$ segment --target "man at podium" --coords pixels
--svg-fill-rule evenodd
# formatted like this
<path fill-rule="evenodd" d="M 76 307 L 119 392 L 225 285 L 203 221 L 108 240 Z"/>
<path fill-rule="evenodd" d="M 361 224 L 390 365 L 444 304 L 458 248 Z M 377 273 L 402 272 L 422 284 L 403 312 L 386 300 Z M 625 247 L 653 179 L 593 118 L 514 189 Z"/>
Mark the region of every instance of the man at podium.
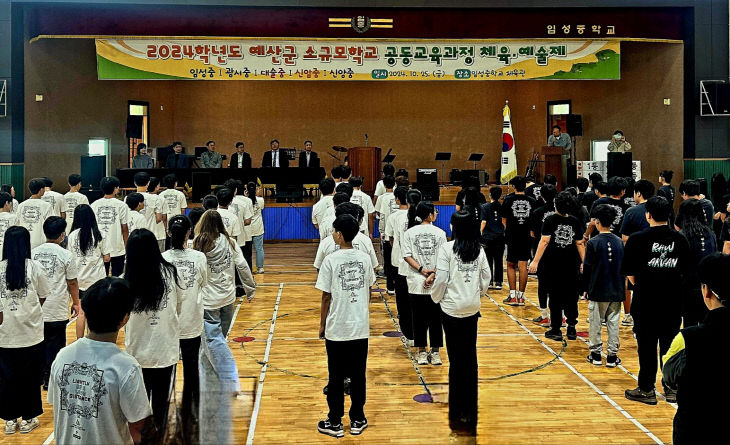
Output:
<path fill-rule="evenodd" d="M 554 125 L 552 128 L 552 132 L 548 138 L 547 145 L 549 146 L 560 147 L 563 149 L 561 157 L 561 175 L 562 184 L 567 184 L 567 169 L 568 163 L 571 158 L 571 154 L 572 144 L 571 139 L 568 133 L 564 133 L 558 125 Z"/>

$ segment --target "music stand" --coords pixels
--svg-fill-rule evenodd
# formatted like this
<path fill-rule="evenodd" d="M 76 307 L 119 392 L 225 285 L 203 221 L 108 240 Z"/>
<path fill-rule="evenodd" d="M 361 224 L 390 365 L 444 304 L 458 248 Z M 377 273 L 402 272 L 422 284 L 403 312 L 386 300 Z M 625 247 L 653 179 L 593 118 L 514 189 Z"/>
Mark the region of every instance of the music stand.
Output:
<path fill-rule="evenodd" d="M 445 162 L 451 160 L 452 153 L 448 152 L 437 152 L 435 155 L 435 160 L 437 161 L 441 161 L 442 165 L 441 174 L 441 178 L 443 182 L 444 180 L 444 174 Z"/>
<path fill-rule="evenodd" d="M 483 158 L 484 154 L 482 153 L 471 153 L 468 159 L 466 160 L 469 162 L 474 162 L 474 168 L 476 171 L 477 167 L 477 163 L 481 161 Z"/>
<path fill-rule="evenodd" d="M 397 156 L 392 154 L 388 154 L 383 158 L 382 162 L 385 163 L 389 164 L 393 162 L 393 161 L 396 157 Z"/>

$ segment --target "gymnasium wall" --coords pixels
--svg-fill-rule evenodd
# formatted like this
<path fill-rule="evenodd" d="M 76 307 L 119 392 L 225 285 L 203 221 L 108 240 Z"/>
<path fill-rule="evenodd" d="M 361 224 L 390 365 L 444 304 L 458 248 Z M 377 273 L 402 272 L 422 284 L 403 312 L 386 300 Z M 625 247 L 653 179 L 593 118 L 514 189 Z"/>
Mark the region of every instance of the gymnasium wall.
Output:
<path fill-rule="evenodd" d="M 312 139 L 327 168 L 332 166 L 326 149 L 333 145 L 362 146 L 365 132 L 369 135 L 369 145 L 395 150 L 397 168 L 440 167 L 433 159 L 436 151 L 454 152 L 449 168 L 472 168 L 465 160 L 470 152 L 487 153 L 479 167 L 488 170 L 492 176 L 498 167 L 501 147 L 501 109 L 507 99 L 512 110 L 519 169 L 522 173 L 533 150 L 539 150 L 546 140 L 546 101 L 572 99 L 573 113 L 583 114 L 584 136 L 577 139 L 578 159 L 589 159 L 591 139 L 608 139 L 614 130 L 621 127 L 634 148 L 634 158 L 643 161 L 644 177 L 654 180 L 659 169 L 673 169 L 681 180 L 683 140 L 683 51 L 682 44 L 630 42 L 622 43 L 622 80 L 616 81 L 369 82 L 97 81 L 93 40 L 42 40 L 25 45 L 25 179 L 47 174 L 61 184 L 69 173 L 79 171 L 79 156 L 85 152 L 89 137 L 109 137 L 113 151 L 112 168 L 126 166 L 125 124 L 127 100 L 150 101 L 150 146 L 168 145 L 174 140 L 182 140 L 189 151 L 209 139 L 215 139 L 220 152 L 232 152 L 235 141 L 242 140 L 258 165 L 270 139 L 279 138 L 282 147 L 302 147 L 304 139 Z M 35 94 L 44 94 L 44 102 L 35 102 Z M 663 98 L 671 98 L 671 106 L 663 105 Z"/>

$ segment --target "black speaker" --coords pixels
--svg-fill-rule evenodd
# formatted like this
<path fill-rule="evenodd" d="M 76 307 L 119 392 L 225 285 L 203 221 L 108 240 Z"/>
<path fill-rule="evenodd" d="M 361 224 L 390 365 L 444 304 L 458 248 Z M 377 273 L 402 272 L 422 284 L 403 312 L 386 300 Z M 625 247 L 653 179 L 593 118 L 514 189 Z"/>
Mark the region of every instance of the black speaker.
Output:
<path fill-rule="evenodd" d="M 568 114 L 566 122 L 566 131 L 571 137 L 576 136 L 582 136 L 583 132 L 582 115 L 576 114 Z"/>
<path fill-rule="evenodd" d="M 80 193 L 86 196 L 90 204 L 104 196 L 104 192 L 99 189 L 98 188 L 93 190 L 91 189 L 81 188 Z M 70 232 L 70 227 L 69 230 Z"/>
<path fill-rule="evenodd" d="M 80 173 L 83 179 L 83 185 L 89 189 L 99 189 L 101 179 L 106 176 L 105 172 L 106 166 L 106 156 L 87 156 L 85 155 L 80 157 Z"/>
<path fill-rule="evenodd" d="M 128 138 L 141 139 L 143 135 L 142 136 L 143 126 L 143 116 L 128 115 L 127 119 L 126 132 L 126 137 Z"/>
<path fill-rule="evenodd" d="M 207 172 L 192 172 L 192 198 L 193 202 L 198 203 L 202 202 L 202 198 L 211 193 L 211 174 Z"/>

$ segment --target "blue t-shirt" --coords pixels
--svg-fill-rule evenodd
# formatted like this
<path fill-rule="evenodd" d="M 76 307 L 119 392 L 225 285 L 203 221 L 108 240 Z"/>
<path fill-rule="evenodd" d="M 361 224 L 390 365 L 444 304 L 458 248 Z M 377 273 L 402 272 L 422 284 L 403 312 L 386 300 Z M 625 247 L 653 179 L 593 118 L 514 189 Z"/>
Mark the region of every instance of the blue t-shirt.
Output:
<path fill-rule="evenodd" d="M 645 203 L 641 203 L 628 209 L 624 217 L 621 227 L 621 234 L 624 235 L 629 236 L 644 229 L 649 228 L 649 224 L 646 218 L 646 210 Z"/>
<path fill-rule="evenodd" d="M 497 239 L 504 236 L 504 227 L 502 224 L 500 213 L 500 202 L 490 203 L 492 202 L 480 205 L 480 219 L 486 222 L 482 237 L 485 241 Z"/>
<path fill-rule="evenodd" d="M 625 280 L 621 272 L 621 264 L 623 260 L 624 247 L 621 239 L 612 233 L 600 233 L 587 242 L 585 253 L 583 274 L 589 278 L 588 291 L 588 300 L 602 302 L 622 302 L 625 298 Z"/>

